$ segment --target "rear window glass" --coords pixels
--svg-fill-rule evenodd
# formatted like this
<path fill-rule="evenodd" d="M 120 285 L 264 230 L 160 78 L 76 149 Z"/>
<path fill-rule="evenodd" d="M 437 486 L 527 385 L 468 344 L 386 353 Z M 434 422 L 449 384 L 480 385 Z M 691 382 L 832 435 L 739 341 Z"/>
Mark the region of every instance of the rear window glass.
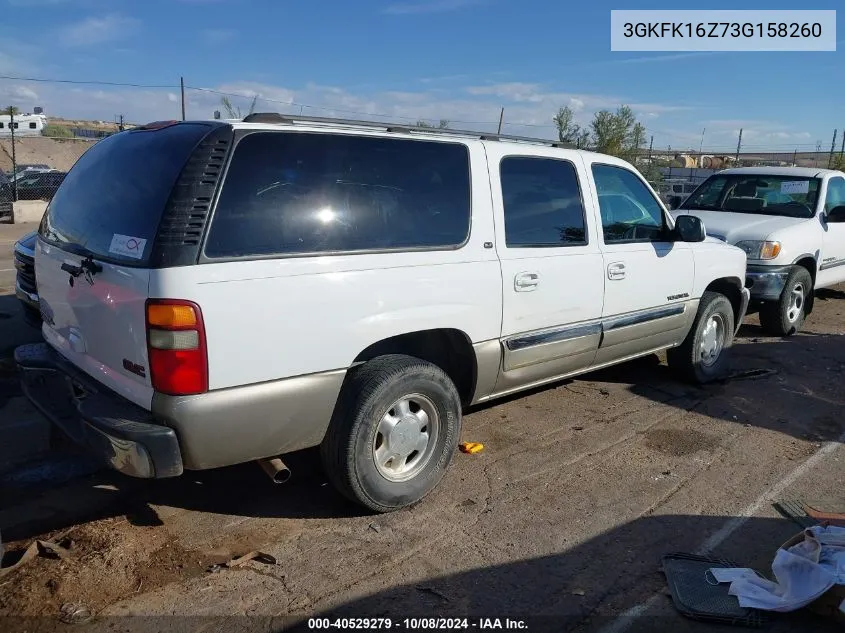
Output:
<path fill-rule="evenodd" d="M 46 239 L 57 244 L 82 247 L 98 258 L 121 263 L 142 265 L 148 260 L 161 217 L 176 180 L 196 145 L 210 130 L 210 126 L 202 124 L 179 124 L 156 130 L 123 132 L 98 142 L 85 152 L 66 176 L 53 198 L 41 226 L 40 233 Z"/>
<path fill-rule="evenodd" d="M 470 221 L 470 177 L 467 147 L 458 143 L 314 133 L 268 132 L 246 135 L 236 147 L 214 215 L 204 251 L 208 258 L 412 248 L 446 248 L 462 245 L 468 236 Z"/>

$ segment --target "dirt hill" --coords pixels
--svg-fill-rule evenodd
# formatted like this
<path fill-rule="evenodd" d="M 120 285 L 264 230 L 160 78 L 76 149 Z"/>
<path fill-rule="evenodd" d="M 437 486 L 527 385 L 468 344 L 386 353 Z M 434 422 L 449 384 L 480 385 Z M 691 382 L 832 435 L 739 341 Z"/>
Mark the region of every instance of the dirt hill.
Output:
<path fill-rule="evenodd" d="M 17 164 L 44 163 L 55 169 L 67 171 L 86 150 L 93 145 L 94 140 L 84 139 L 57 139 L 41 137 L 23 137 L 15 139 L 15 156 Z M 0 141 L 0 169 L 9 172 L 12 168 L 12 152 L 11 139 L 5 138 Z"/>

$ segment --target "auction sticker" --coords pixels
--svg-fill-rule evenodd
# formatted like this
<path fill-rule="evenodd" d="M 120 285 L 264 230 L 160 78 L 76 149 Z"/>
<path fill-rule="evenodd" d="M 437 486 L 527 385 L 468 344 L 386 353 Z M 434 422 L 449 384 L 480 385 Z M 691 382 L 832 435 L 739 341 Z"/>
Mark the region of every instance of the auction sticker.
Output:
<path fill-rule="evenodd" d="M 115 254 L 140 260 L 143 256 L 144 250 L 147 240 L 142 238 L 118 234 L 114 234 L 109 248 L 109 252 Z"/>
<path fill-rule="evenodd" d="M 809 180 L 803 180 L 799 181 L 783 181 L 781 184 L 781 193 L 786 194 L 805 194 L 809 192 Z"/>

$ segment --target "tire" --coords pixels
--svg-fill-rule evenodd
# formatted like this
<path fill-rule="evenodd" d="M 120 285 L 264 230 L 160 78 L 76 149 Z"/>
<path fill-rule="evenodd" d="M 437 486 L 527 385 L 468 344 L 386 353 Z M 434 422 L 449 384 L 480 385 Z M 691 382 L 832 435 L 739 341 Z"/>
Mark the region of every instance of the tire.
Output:
<path fill-rule="evenodd" d="M 725 295 L 713 292 L 705 292 L 702 297 L 694 323 L 684 342 L 678 347 L 667 350 L 667 358 L 670 368 L 678 373 L 686 380 L 699 384 L 704 384 L 725 378 L 729 372 L 731 351 L 735 329 L 733 307 Z"/>
<path fill-rule="evenodd" d="M 437 366 L 413 357 L 401 355 L 386 355 L 371 360 L 355 370 L 343 388 L 321 448 L 321 456 L 327 476 L 336 489 L 347 498 L 375 512 L 390 512 L 415 504 L 426 496 L 441 480 L 457 448 L 461 425 L 461 400 L 452 380 Z M 395 424 L 392 435 L 386 431 Z"/>
<path fill-rule="evenodd" d="M 796 266 L 789 274 L 779 300 L 765 303 L 761 308 L 759 317 L 763 330 L 768 334 L 776 336 L 789 336 L 798 332 L 803 325 L 807 312 L 807 308 L 812 298 L 813 288 L 813 283 L 811 275 L 804 267 Z"/>

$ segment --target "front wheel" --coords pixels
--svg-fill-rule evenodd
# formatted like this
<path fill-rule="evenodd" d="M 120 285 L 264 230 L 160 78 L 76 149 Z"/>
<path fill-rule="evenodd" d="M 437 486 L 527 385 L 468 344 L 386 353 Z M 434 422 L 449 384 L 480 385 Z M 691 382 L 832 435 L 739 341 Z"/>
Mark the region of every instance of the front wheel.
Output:
<path fill-rule="evenodd" d="M 377 512 L 393 511 L 416 503 L 429 493 L 440 481 L 455 452 L 460 435 L 461 417 L 461 401 L 454 384 L 445 372 L 435 365 L 413 357 L 401 355 L 386 355 L 372 360 L 356 369 L 345 385 L 321 448 L 322 461 L 329 480 L 346 498 Z"/>
<path fill-rule="evenodd" d="M 681 374 L 685 379 L 700 384 L 705 384 L 726 377 L 730 367 L 730 355 L 734 331 L 734 316 L 732 304 L 724 295 L 713 292 L 705 292 L 702 297 L 694 323 L 684 342 L 678 347 L 667 350 L 667 358 L 670 368 Z"/>
<path fill-rule="evenodd" d="M 768 334 L 776 336 L 789 336 L 798 332 L 802 326 L 806 317 L 807 303 L 813 295 L 813 282 L 809 271 L 797 265 L 789 274 L 779 300 L 765 303 L 761 308 L 759 317 L 763 330 Z"/>

